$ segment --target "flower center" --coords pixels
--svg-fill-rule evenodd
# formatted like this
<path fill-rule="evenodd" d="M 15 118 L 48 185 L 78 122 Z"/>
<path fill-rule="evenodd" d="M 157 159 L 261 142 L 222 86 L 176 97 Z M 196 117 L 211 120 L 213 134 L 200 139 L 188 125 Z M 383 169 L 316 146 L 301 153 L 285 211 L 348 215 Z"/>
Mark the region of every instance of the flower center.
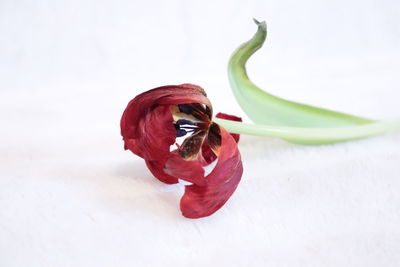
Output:
<path fill-rule="evenodd" d="M 197 103 L 191 103 L 189 104 L 179 104 L 172 107 L 171 111 L 173 115 L 174 119 L 174 125 L 176 132 L 176 137 L 183 137 L 188 134 L 193 134 L 201 130 L 206 130 L 210 123 L 211 115 L 211 111 L 206 105 Z"/>
<path fill-rule="evenodd" d="M 196 157 L 202 146 L 205 138 L 207 135 L 211 122 L 212 109 L 204 104 L 198 103 L 189 103 L 187 104 L 180 104 L 172 106 L 171 110 L 174 120 L 173 124 L 175 129 L 176 135 L 175 145 L 176 145 L 179 155 L 186 160 L 190 160 Z M 175 149 L 172 145 L 169 150 L 174 151 Z"/>
<path fill-rule="evenodd" d="M 182 137 L 189 133 L 192 133 L 202 129 L 204 129 L 206 124 L 202 122 L 196 122 L 186 119 L 178 119 L 174 124 L 174 125 L 176 132 L 176 137 Z"/>

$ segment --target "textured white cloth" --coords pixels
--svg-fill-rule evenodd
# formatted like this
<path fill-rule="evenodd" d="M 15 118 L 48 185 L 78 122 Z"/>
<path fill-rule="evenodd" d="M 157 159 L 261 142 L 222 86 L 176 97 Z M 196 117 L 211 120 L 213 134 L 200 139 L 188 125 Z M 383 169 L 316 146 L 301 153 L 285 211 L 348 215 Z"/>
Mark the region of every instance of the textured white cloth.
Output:
<path fill-rule="evenodd" d="M 14 1 L 2 0 L 0 7 L 0 266 L 309 266 L 398 266 L 400 259 L 400 132 L 368 139 L 326 146 L 301 146 L 270 138 L 242 136 L 240 146 L 245 172 L 235 194 L 221 210 L 207 218 L 192 220 L 182 217 L 178 208 L 184 185 L 165 185 L 154 179 L 141 159 L 124 150 L 119 131 L 119 119 L 128 101 L 139 93 L 160 85 L 192 82 L 205 88 L 216 110 L 245 117 L 233 98 L 227 81 L 226 66 L 230 54 L 238 45 L 251 37 L 256 29 L 250 18 L 267 19 L 269 32 L 267 44 L 249 63 L 248 73 L 257 84 L 276 95 L 307 103 L 374 118 L 399 117 L 400 26 L 399 1 L 249 1 L 247 5 L 242 1 L 164 1 L 104 1 Z"/>

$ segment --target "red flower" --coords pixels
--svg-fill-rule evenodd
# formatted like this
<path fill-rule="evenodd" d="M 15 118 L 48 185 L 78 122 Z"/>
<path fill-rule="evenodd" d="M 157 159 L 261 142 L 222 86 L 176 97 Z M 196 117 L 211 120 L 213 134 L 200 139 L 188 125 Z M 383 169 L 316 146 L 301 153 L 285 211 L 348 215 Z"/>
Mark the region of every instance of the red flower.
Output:
<path fill-rule="evenodd" d="M 192 84 L 181 84 L 183 85 L 165 86 L 156 88 L 140 94 L 130 101 L 121 118 L 121 132 L 126 148 L 145 160 L 148 167 L 155 177 L 167 184 L 178 183 L 178 177 L 193 184 L 185 186 L 185 192 L 181 200 L 180 207 L 184 216 L 190 218 L 198 218 L 208 216 L 218 210 L 228 200 L 235 190 L 241 178 L 243 169 L 239 151 L 236 142 L 240 139 L 238 134 L 230 134 L 223 128 L 212 121 L 212 106 L 206 95 L 205 91 L 200 87 Z M 204 168 L 216 160 L 218 161 L 210 174 L 206 175 Z M 237 117 L 220 113 L 216 117 L 233 120 L 242 121 Z M 176 142 L 176 137 L 186 138 L 180 146 Z M 171 150 L 171 146 L 176 148 Z"/>

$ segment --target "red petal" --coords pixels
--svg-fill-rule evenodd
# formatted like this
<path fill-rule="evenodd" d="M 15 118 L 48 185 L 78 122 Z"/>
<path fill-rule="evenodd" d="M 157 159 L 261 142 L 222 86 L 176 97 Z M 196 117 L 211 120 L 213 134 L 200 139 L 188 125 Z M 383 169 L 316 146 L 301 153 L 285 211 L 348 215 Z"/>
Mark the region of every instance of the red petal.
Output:
<path fill-rule="evenodd" d="M 243 168 L 238 148 L 234 139 L 226 130 L 219 126 L 221 135 L 221 146 L 217 164 L 212 172 L 206 177 L 207 185 L 203 186 L 196 183 L 185 187 L 185 193 L 181 200 L 181 204 L 180 205 L 183 216 L 190 218 L 198 218 L 208 216 L 212 214 L 225 204 L 235 190 L 242 176 Z"/>
<path fill-rule="evenodd" d="M 169 151 L 170 145 L 174 144 L 176 135 L 175 129 L 173 125 L 173 118 L 170 109 L 170 105 L 184 104 L 189 103 L 199 103 L 207 105 L 211 111 L 211 105 L 202 88 L 195 85 L 186 84 L 175 86 L 164 86 L 150 90 L 139 95 L 130 101 L 121 118 L 121 134 L 125 142 L 125 149 L 129 149 L 134 153 L 143 158 L 149 160 L 158 160 L 167 157 L 170 153 Z"/>
<path fill-rule="evenodd" d="M 206 162 L 209 163 L 213 162 L 217 157 L 214 153 L 210 148 L 208 143 L 208 139 L 206 139 L 203 144 L 202 149 L 202 154 Z M 215 116 L 218 118 L 229 120 L 242 122 L 242 118 L 236 116 L 223 113 L 219 113 Z M 231 135 L 235 140 L 238 144 L 240 138 L 240 134 L 236 134 L 230 133 Z"/>
<path fill-rule="evenodd" d="M 125 144 L 125 148 L 130 150 L 137 155 L 148 160 L 158 160 L 167 157 L 170 153 L 170 146 L 175 143 L 176 133 L 173 123 L 173 119 L 169 105 L 161 105 L 155 107 L 153 110 L 146 113 L 140 118 L 136 127 L 137 138 L 124 138 Z"/>
<path fill-rule="evenodd" d="M 242 118 L 236 116 L 223 113 L 219 113 L 215 116 L 218 118 L 229 120 L 235 121 L 242 122 Z M 238 144 L 240 138 L 240 134 L 237 134 L 231 133 L 232 136 Z"/>
<path fill-rule="evenodd" d="M 209 164 L 216 160 L 217 158 L 217 157 L 211 149 L 208 142 L 208 138 L 206 138 L 203 143 L 202 150 L 202 155 L 206 163 Z"/>
<path fill-rule="evenodd" d="M 158 105 L 172 105 L 192 103 L 199 103 L 207 105 L 211 110 L 211 105 L 202 88 L 198 86 L 189 84 L 182 84 L 184 85 L 167 86 L 159 87 L 145 92 L 137 96 L 129 102 L 127 107 L 125 110 L 121 119 L 121 135 L 125 138 L 137 138 L 141 135 L 139 122 L 146 114 L 150 112 Z"/>
<path fill-rule="evenodd" d="M 161 159 L 163 160 L 153 161 L 146 160 L 146 164 L 149 169 L 156 178 L 165 183 L 169 184 L 173 184 L 178 183 L 178 179 L 177 178 L 166 173 L 165 174 L 164 168 L 166 160 L 165 159 Z"/>
<path fill-rule="evenodd" d="M 166 173 L 189 182 L 197 184 L 204 186 L 206 185 L 206 180 L 204 176 L 204 170 L 202 166 L 201 161 L 197 160 L 191 160 L 187 161 L 183 159 L 176 153 L 174 153 L 173 156 L 168 159 L 166 163 L 165 170 Z"/>

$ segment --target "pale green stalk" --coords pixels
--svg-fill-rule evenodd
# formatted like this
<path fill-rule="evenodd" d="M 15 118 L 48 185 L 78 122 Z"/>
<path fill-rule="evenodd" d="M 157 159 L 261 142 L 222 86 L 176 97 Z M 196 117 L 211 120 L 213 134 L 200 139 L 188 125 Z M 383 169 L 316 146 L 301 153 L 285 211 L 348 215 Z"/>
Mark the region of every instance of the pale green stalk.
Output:
<path fill-rule="evenodd" d="M 266 38 L 267 31 L 265 22 L 255 21 L 258 26 L 258 30 L 252 39 L 240 46 L 232 55 L 228 65 L 228 74 L 231 87 L 238 102 L 244 111 L 252 121 L 256 123 L 255 125 L 229 121 L 221 119 L 214 119 L 220 124 L 229 131 L 233 133 L 268 136 L 281 138 L 291 142 L 303 144 L 321 144 L 338 142 L 381 134 L 387 132 L 400 129 L 400 120 L 377 121 L 352 115 L 316 107 L 291 101 L 286 100 L 270 94 L 262 90 L 252 83 L 247 74 L 245 65 L 252 54 L 261 48 Z"/>
<path fill-rule="evenodd" d="M 332 143 L 345 141 L 373 136 L 396 130 L 400 130 L 400 120 L 384 120 L 356 126 L 352 126 L 328 128 L 310 128 L 298 127 L 278 126 L 255 124 L 250 124 L 216 118 L 214 118 L 214 121 L 225 128 L 228 132 L 242 134 L 261 136 L 266 136 L 280 138 L 295 143 L 307 145 L 315 145 Z"/>
<path fill-rule="evenodd" d="M 372 122 L 372 120 L 338 112 L 290 101 L 272 95 L 262 90 L 252 83 L 247 74 L 245 66 L 247 61 L 264 43 L 267 34 L 265 22 L 255 21 L 258 26 L 258 30 L 252 39 L 240 46 L 233 54 L 230 59 L 228 66 L 228 74 L 231 87 L 237 100 L 244 111 L 250 119 L 257 123 L 273 125 L 279 125 L 303 127 L 332 127 L 362 124 Z"/>

